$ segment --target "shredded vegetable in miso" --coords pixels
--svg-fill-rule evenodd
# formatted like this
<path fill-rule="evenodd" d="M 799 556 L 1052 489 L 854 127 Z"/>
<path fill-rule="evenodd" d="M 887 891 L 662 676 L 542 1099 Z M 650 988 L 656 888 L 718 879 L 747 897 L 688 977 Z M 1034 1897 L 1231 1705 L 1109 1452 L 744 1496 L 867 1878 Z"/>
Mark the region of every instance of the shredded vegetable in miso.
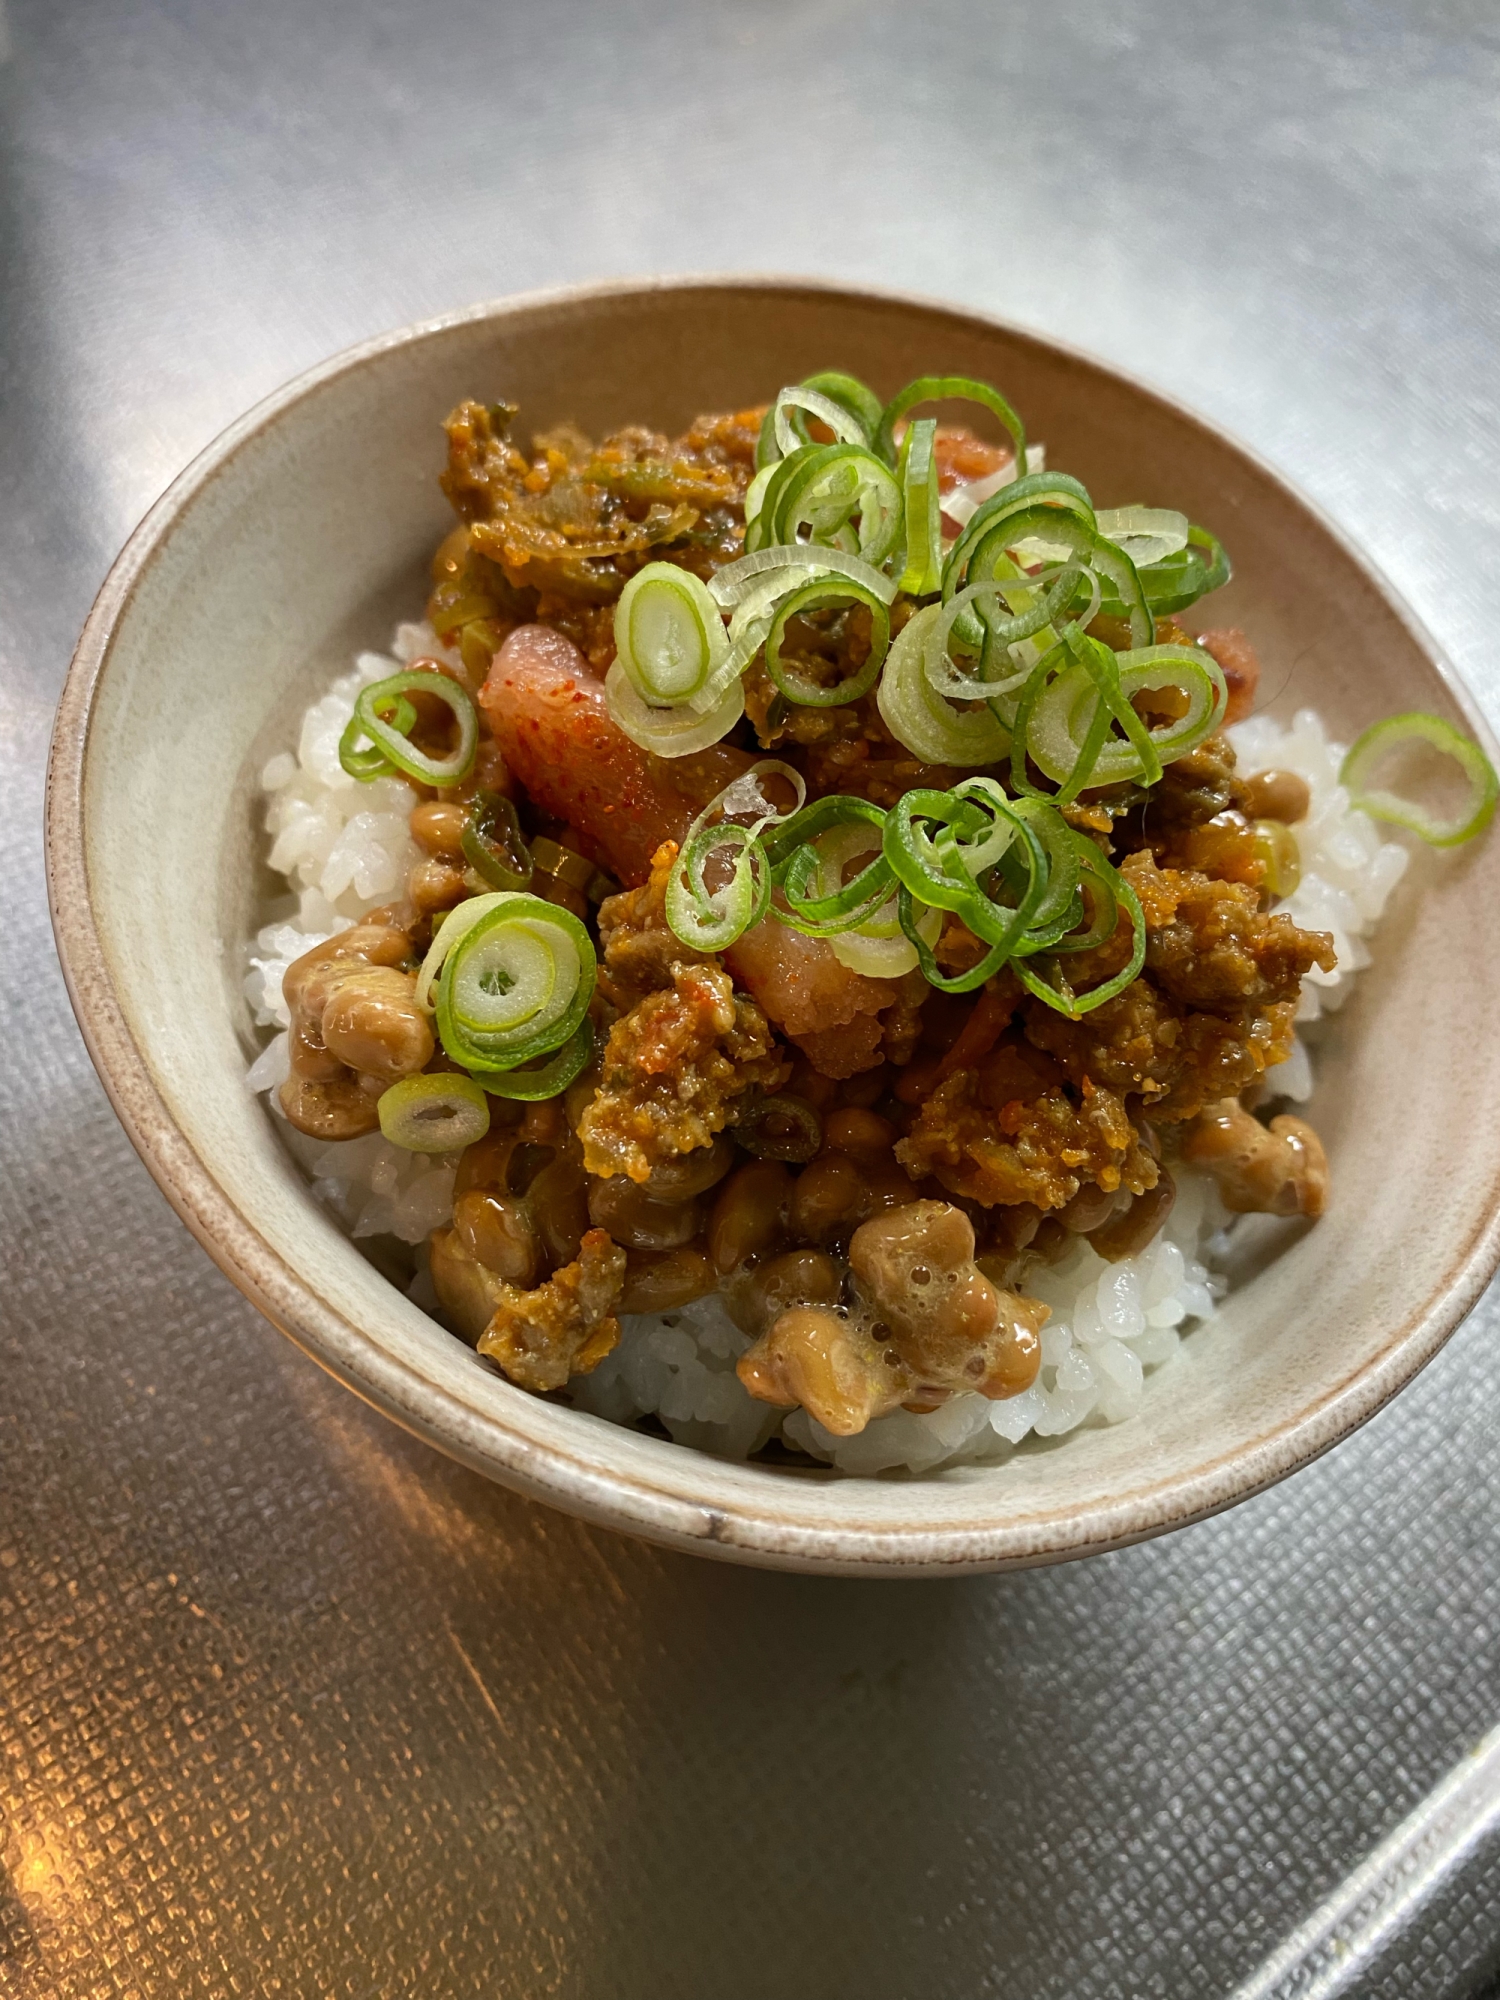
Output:
<path fill-rule="evenodd" d="M 275 1099 L 333 1184 L 338 1160 L 377 1144 L 387 1187 L 428 1190 L 412 1290 L 513 1383 L 718 1449 L 821 1456 L 853 1470 L 936 1463 L 923 1438 L 1016 1440 L 1133 1408 L 1143 1375 L 1213 1303 L 1202 1243 L 1246 1212 L 1311 1223 L 1337 1192 L 1318 1132 L 1296 1109 L 1312 1086 L 1297 1028 L 1333 1001 L 1404 861 L 1374 819 L 1446 849 L 1482 833 L 1500 792 L 1486 752 L 1445 717 L 1372 717 L 1347 753 L 1326 750 L 1316 717 L 1259 718 L 1254 640 L 1207 601 L 1232 580 L 1232 554 L 1166 492 L 1098 494 L 1048 458 L 1000 387 L 940 371 L 882 390 L 833 368 L 672 436 L 632 424 L 596 442 L 566 425 L 522 444 L 512 405 L 464 402 L 449 416 L 443 486 L 458 523 L 435 554 L 424 651 L 364 673 L 336 723 L 340 841 L 367 836 L 344 875 L 332 837 L 319 848 L 320 900 L 279 967 L 269 1015 L 288 1025 Z M 297 792 L 271 858 L 283 867 L 321 799 Z"/>

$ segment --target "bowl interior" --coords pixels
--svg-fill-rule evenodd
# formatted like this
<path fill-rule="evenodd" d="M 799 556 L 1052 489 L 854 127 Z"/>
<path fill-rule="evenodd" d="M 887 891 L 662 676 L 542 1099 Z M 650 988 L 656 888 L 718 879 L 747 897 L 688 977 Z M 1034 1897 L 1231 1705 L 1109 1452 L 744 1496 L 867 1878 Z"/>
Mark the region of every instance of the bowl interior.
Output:
<path fill-rule="evenodd" d="M 1416 861 L 1378 937 L 1375 962 L 1321 1043 L 1314 1117 L 1332 1156 L 1333 1202 L 1317 1228 L 1265 1224 L 1251 1234 L 1246 1282 L 1153 1384 L 1137 1419 L 1020 1452 L 1009 1464 L 907 1480 L 820 1479 L 722 1463 L 518 1392 L 386 1284 L 313 1200 L 242 1075 L 255 1042 L 239 981 L 267 879 L 255 786 L 266 756 L 293 743 L 301 710 L 362 645 L 383 650 L 396 617 L 420 615 L 427 558 L 451 518 L 437 488 L 443 414 L 463 395 L 518 402 L 522 431 L 570 417 L 594 431 L 629 420 L 678 429 L 701 410 L 749 405 L 818 366 L 847 366 L 886 393 L 920 371 L 969 371 L 1002 384 L 1055 465 L 1079 474 L 1102 505 L 1139 501 L 1178 506 L 1222 535 L 1237 569 L 1204 621 L 1243 624 L 1261 651 L 1266 705 L 1281 716 L 1311 704 L 1344 740 L 1381 714 L 1421 706 L 1476 726 L 1405 615 L 1327 527 L 1257 463 L 1189 416 L 1094 364 L 1005 328 L 919 303 L 791 285 L 727 283 L 617 289 L 490 308 L 344 356 L 254 413 L 182 478 L 127 548 L 90 621 L 59 719 L 49 840 L 59 938 L 82 1022 L 116 1104 L 166 1191 L 225 1268 L 285 1330 L 368 1399 L 486 1472 L 600 1520 L 730 1556 L 811 1568 L 919 1571 L 1052 1558 L 1139 1536 L 1226 1503 L 1322 1449 L 1381 1403 L 1449 1333 L 1492 1266 L 1500 1125 L 1469 1116 L 1498 1080 L 1500 1048 L 1470 1031 L 1496 979 L 1500 940 L 1472 917 L 1500 892 L 1500 842 Z"/>

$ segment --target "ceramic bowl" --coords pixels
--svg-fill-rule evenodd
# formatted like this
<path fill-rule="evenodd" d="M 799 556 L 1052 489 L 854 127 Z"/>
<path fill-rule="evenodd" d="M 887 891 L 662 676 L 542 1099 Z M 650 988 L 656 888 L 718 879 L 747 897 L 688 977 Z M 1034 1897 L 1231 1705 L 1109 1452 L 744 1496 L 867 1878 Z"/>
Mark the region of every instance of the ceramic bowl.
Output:
<path fill-rule="evenodd" d="M 519 402 L 527 429 L 570 417 L 595 432 L 630 419 L 678 429 L 701 410 L 748 405 L 819 366 L 845 366 L 886 390 L 937 366 L 1002 383 L 1055 464 L 1079 474 L 1103 503 L 1170 503 L 1215 526 L 1237 564 L 1211 622 L 1243 624 L 1259 648 L 1275 713 L 1313 704 L 1344 740 L 1381 714 L 1422 706 L 1486 732 L 1425 633 L 1333 529 L 1252 456 L 1185 411 L 1082 356 L 976 316 L 904 298 L 769 280 L 609 286 L 489 305 L 370 342 L 309 373 L 235 424 L 178 479 L 127 543 L 86 625 L 60 704 L 50 771 L 48 849 L 54 926 L 76 1013 L 106 1089 L 148 1168 L 209 1253 L 265 1315 L 354 1391 L 441 1449 L 534 1498 L 669 1545 L 742 1562 L 840 1574 L 928 1575 L 1060 1560 L 1128 1543 L 1211 1513 L 1294 1471 L 1369 1417 L 1432 1356 L 1479 1294 L 1499 1255 L 1500 1121 L 1472 1113 L 1500 1096 L 1500 1041 L 1475 1032 L 1500 981 L 1500 934 L 1472 914 L 1500 907 L 1500 839 L 1448 856 L 1419 855 L 1380 932 L 1375 962 L 1321 1048 L 1313 1116 L 1332 1157 L 1333 1201 L 1318 1226 L 1260 1225 L 1238 1290 L 1152 1384 L 1136 1419 L 1019 1451 L 1007 1465 L 912 1478 L 853 1479 L 724 1463 L 516 1390 L 385 1281 L 316 1203 L 243 1075 L 255 1039 L 239 983 L 266 876 L 255 784 L 267 755 L 294 742 L 300 712 L 359 647 L 383 647 L 396 616 L 419 613 L 428 555 L 451 520 L 437 486 L 443 414 L 466 394 Z"/>

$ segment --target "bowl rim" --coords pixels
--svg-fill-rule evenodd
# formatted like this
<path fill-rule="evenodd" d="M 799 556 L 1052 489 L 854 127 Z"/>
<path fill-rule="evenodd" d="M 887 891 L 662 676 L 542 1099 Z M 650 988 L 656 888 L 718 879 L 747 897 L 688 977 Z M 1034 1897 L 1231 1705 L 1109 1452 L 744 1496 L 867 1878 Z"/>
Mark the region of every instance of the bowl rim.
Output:
<path fill-rule="evenodd" d="M 263 398 L 217 436 L 175 477 L 132 532 L 101 585 L 71 660 L 57 709 L 47 766 L 45 840 L 48 898 L 56 945 L 75 1018 L 112 1106 L 158 1187 L 221 1270 L 303 1352 L 402 1427 L 489 1477 L 588 1519 L 665 1544 L 734 1561 L 847 1575 L 920 1576 L 1058 1562 L 1121 1547 L 1207 1517 L 1279 1481 L 1326 1451 L 1374 1415 L 1436 1354 L 1480 1296 L 1500 1260 L 1500 1191 L 1426 1308 L 1389 1333 L 1381 1349 L 1310 1405 L 1207 1462 L 1079 1509 L 1006 1510 L 1001 1487 L 993 1514 L 979 1524 L 823 1522 L 812 1496 L 827 1489 L 823 1481 L 776 1481 L 777 1506 L 763 1510 L 741 1495 L 718 1494 L 698 1505 L 654 1483 L 639 1466 L 600 1466 L 601 1425 L 581 1434 L 577 1451 L 527 1438 L 494 1410 L 466 1403 L 382 1349 L 361 1328 L 322 1299 L 231 1199 L 173 1119 L 114 994 L 87 878 L 85 780 L 97 693 L 139 586 L 187 506 L 218 477 L 242 446 L 329 382 L 459 325 L 648 295 L 758 291 L 892 305 L 962 321 L 1097 371 L 1232 450 L 1313 517 L 1384 602 L 1439 676 L 1483 748 L 1500 763 L 1496 740 L 1472 695 L 1422 622 L 1338 525 L 1253 448 L 1179 400 L 1079 348 L 993 315 L 905 291 L 770 273 L 706 273 L 613 280 L 538 290 L 479 303 L 373 336 L 330 356 Z M 718 1462 L 703 1454 L 704 1483 L 712 1490 Z M 364 1348 L 363 1366 L 342 1358 Z M 799 1491 L 811 1504 L 787 1509 Z"/>

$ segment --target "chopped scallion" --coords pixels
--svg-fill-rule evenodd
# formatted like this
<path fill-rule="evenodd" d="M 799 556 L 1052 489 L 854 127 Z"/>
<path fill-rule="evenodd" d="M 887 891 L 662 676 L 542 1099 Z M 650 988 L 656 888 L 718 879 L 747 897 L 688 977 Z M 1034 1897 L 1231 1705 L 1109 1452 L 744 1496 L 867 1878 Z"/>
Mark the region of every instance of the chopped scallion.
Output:
<path fill-rule="evenodd" d="M 1339 776 L 1354 805 L 1373 817 L 1407 828 L 1435 847 L 1455 846 L 1475 837 L 1492 820 L 1500 794 L 1500 781 L 1490 760 L 1480 746 L 1441 717 L 1425 712 L 1412 712 L 1385 719 L 1365 730 L 1346 753 Z M 1424 744 L 1456 764 L 1468 791 L 1462 806 L 1443 817 L 1404 793 L 1372 783 L 1382 762 L 1409 746 Z"/>
<path fill-rule="evenodd" d="M 489 1126 L 489 1109 L 483 1089 L 466 1074 L 425 1073 L 404 1078 L 383 1091 L 376 1106 L 382 1133 L 389 1142 L 410 1152 L 437 1154 L 460 1150 L 484 1138 Z"/>
<path fill-rule="evenodd" d="M 473 700 L 464 688 L 444 674 L 428 670 L 410 670 L 364 687 L 356 701 L 354 713 L 340 740 L 339 755 L 344 770 L 364 783 L 395 770 L 434 788 L 461 783 L 473 767 L 478 743 L 478 719 Z M 414 693 L 434 698 L 448 708 L 457 727 L 457 741 L 448 755 L 435 758 L 409 741 L 419 721 L 418 710 L 408 697 Z"/>

